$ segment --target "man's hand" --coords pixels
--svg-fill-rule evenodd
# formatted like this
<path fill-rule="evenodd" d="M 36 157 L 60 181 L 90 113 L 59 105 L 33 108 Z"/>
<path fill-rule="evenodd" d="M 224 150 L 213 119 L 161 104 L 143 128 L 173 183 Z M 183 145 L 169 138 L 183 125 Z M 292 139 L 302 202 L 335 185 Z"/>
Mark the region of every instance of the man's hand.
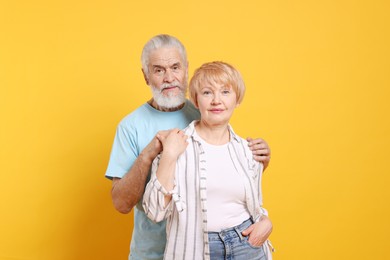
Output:
<path fill-rule="evenodd" d="M 152 161 L 156 158 L 159 153 L 163 150 L 161 139 L 163 139 L 167 137 L 170 131 L 171 130 L 162 130 L 164 131 L 159 131 L 149 144 L 147 145 L 141 153 L 144 156 L 148 158 Z"/>
<path fill-rule="evenodd" d="M 267 240 L 271 233 L 273 228 L 272 222 L 270 220 L 267 216 L 263 215 L 260 220 L 259 222 L 255 223 L 250 226 L 245 230 L 242 233 L 243 236 L 249 236 L 248 241 L 252 246 L 259 247 Z"/>
<path fill-rule="evenodd" d="M 159 139 L 160 138 L 168 135 L 169 131 L 159 131 L 156 135 L 152 140 L 142 151 L 130 169 L 127 173 L 123 178 L 113 178 L 112 185 L 112 192 L 111 192 L 113 203 L 116 209 L 120 212 L 124 214 L 129 213 L 142 197 L 146 183 L 147 178 L 153 161 L 158 154 L 162 151 L 162 145 Z"/>
<path fill-rule="evenodd" d="M 271 156 L 271 152 L 269 147 L 266 141 L 260 138 L 254 139 L 253 139 L 249 137 L 247 139 L 249 148 L 252 150 L 253 156 L 254 159 L 259 162 L 262 162 L 264 166 L 264 170 L 268 167 L 270 160 Z"/>

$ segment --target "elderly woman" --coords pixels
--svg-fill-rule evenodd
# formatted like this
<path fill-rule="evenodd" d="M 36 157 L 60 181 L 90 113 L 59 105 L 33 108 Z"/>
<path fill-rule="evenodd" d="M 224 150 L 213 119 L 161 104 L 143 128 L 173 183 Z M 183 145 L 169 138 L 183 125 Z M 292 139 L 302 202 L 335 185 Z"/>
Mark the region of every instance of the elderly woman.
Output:
<path fill-rule="evenodd" d="M 245 90 L 245 85 L 239 72 L 229 64 L 222 62 L 211 62 L 203 65 L 196 70 L 190 82 L 190 99 L 201 113 L 201 120 L 192 122 L 185 130 L 173 129 L 168 135 L 159 137 L 164 150 L 153 162 L 151 179 L 147 185 L 143 200 L 143 206 L 148 217 L 157 222 L 167 219 L 167 242 L 164 259 L 235 259 L 240 260 L 271 259 L 268 241 L 261 244 L 251 243 L 248 228 L 255 224 L 265 225 L 265 229 L 272 229 L 272 225 L 266 216 L 266 211 L 261 207 L 262 203 L 261 181 L 263 165 L 255 161 L 245 139 L 235 134 L 229 122 L 234 110 L 242 101 Z"/>

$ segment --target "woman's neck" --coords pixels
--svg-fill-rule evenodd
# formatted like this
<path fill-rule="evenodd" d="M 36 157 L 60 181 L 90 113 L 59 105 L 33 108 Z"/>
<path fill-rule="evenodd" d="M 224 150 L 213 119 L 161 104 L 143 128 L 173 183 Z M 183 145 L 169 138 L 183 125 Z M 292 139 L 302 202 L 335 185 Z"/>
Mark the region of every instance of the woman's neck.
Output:
<path fill-rule="evenodd" d="M 199 136 L 208 143 L 214 145 L 222 145 L 228 143 L 230 140 L 230 134 L 228 126 L 228 124 L 216 125 L 211 125 L 201 120 L 195 125 L 195 128 Z"/>

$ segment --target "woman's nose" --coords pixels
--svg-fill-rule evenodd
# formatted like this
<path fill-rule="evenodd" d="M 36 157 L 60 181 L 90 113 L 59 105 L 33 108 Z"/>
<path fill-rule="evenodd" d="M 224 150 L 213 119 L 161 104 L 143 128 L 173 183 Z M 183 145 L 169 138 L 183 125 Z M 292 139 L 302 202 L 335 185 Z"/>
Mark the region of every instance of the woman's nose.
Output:
<path fill-rule="evenodd" d="M 220 102 L 220 97 L 218 93 L 217 93 L 213 95 L 212 103 L 215 104 L 219 104 Z"/>

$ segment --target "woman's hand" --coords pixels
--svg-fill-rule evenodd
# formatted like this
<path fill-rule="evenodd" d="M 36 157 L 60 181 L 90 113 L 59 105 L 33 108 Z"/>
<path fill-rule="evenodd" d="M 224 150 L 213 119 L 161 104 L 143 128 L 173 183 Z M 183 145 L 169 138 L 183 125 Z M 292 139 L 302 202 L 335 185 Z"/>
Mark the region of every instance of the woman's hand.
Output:
<path fill-rule="evenodd" d="M 259 247 L 267 240 L 270 235 L 272 231 L 273 227 L 272 223 L 269 218 L 264 215 L 263 215 L 260 220 L 260 221 L 255 223 L 250 226 L 245 230 L 242 233 L 243 236 L 249 236 L 248 241 L 252 246 Z"/>
<path fill-rule="evenodd" d="M 177 128 L 171 130 L 166 134 L 167 133 L 162 134 L 158 133 L 156 137 L 159 139 L 162 144 L 163 148 L 162 152 L 164 157 L 167 157 L 171 159 L 175 159 L 176 160 L 185 150 L 188 145 L 188 144 L 187 140 L 188 136 L 184 134 L 184 132 Z"/>

